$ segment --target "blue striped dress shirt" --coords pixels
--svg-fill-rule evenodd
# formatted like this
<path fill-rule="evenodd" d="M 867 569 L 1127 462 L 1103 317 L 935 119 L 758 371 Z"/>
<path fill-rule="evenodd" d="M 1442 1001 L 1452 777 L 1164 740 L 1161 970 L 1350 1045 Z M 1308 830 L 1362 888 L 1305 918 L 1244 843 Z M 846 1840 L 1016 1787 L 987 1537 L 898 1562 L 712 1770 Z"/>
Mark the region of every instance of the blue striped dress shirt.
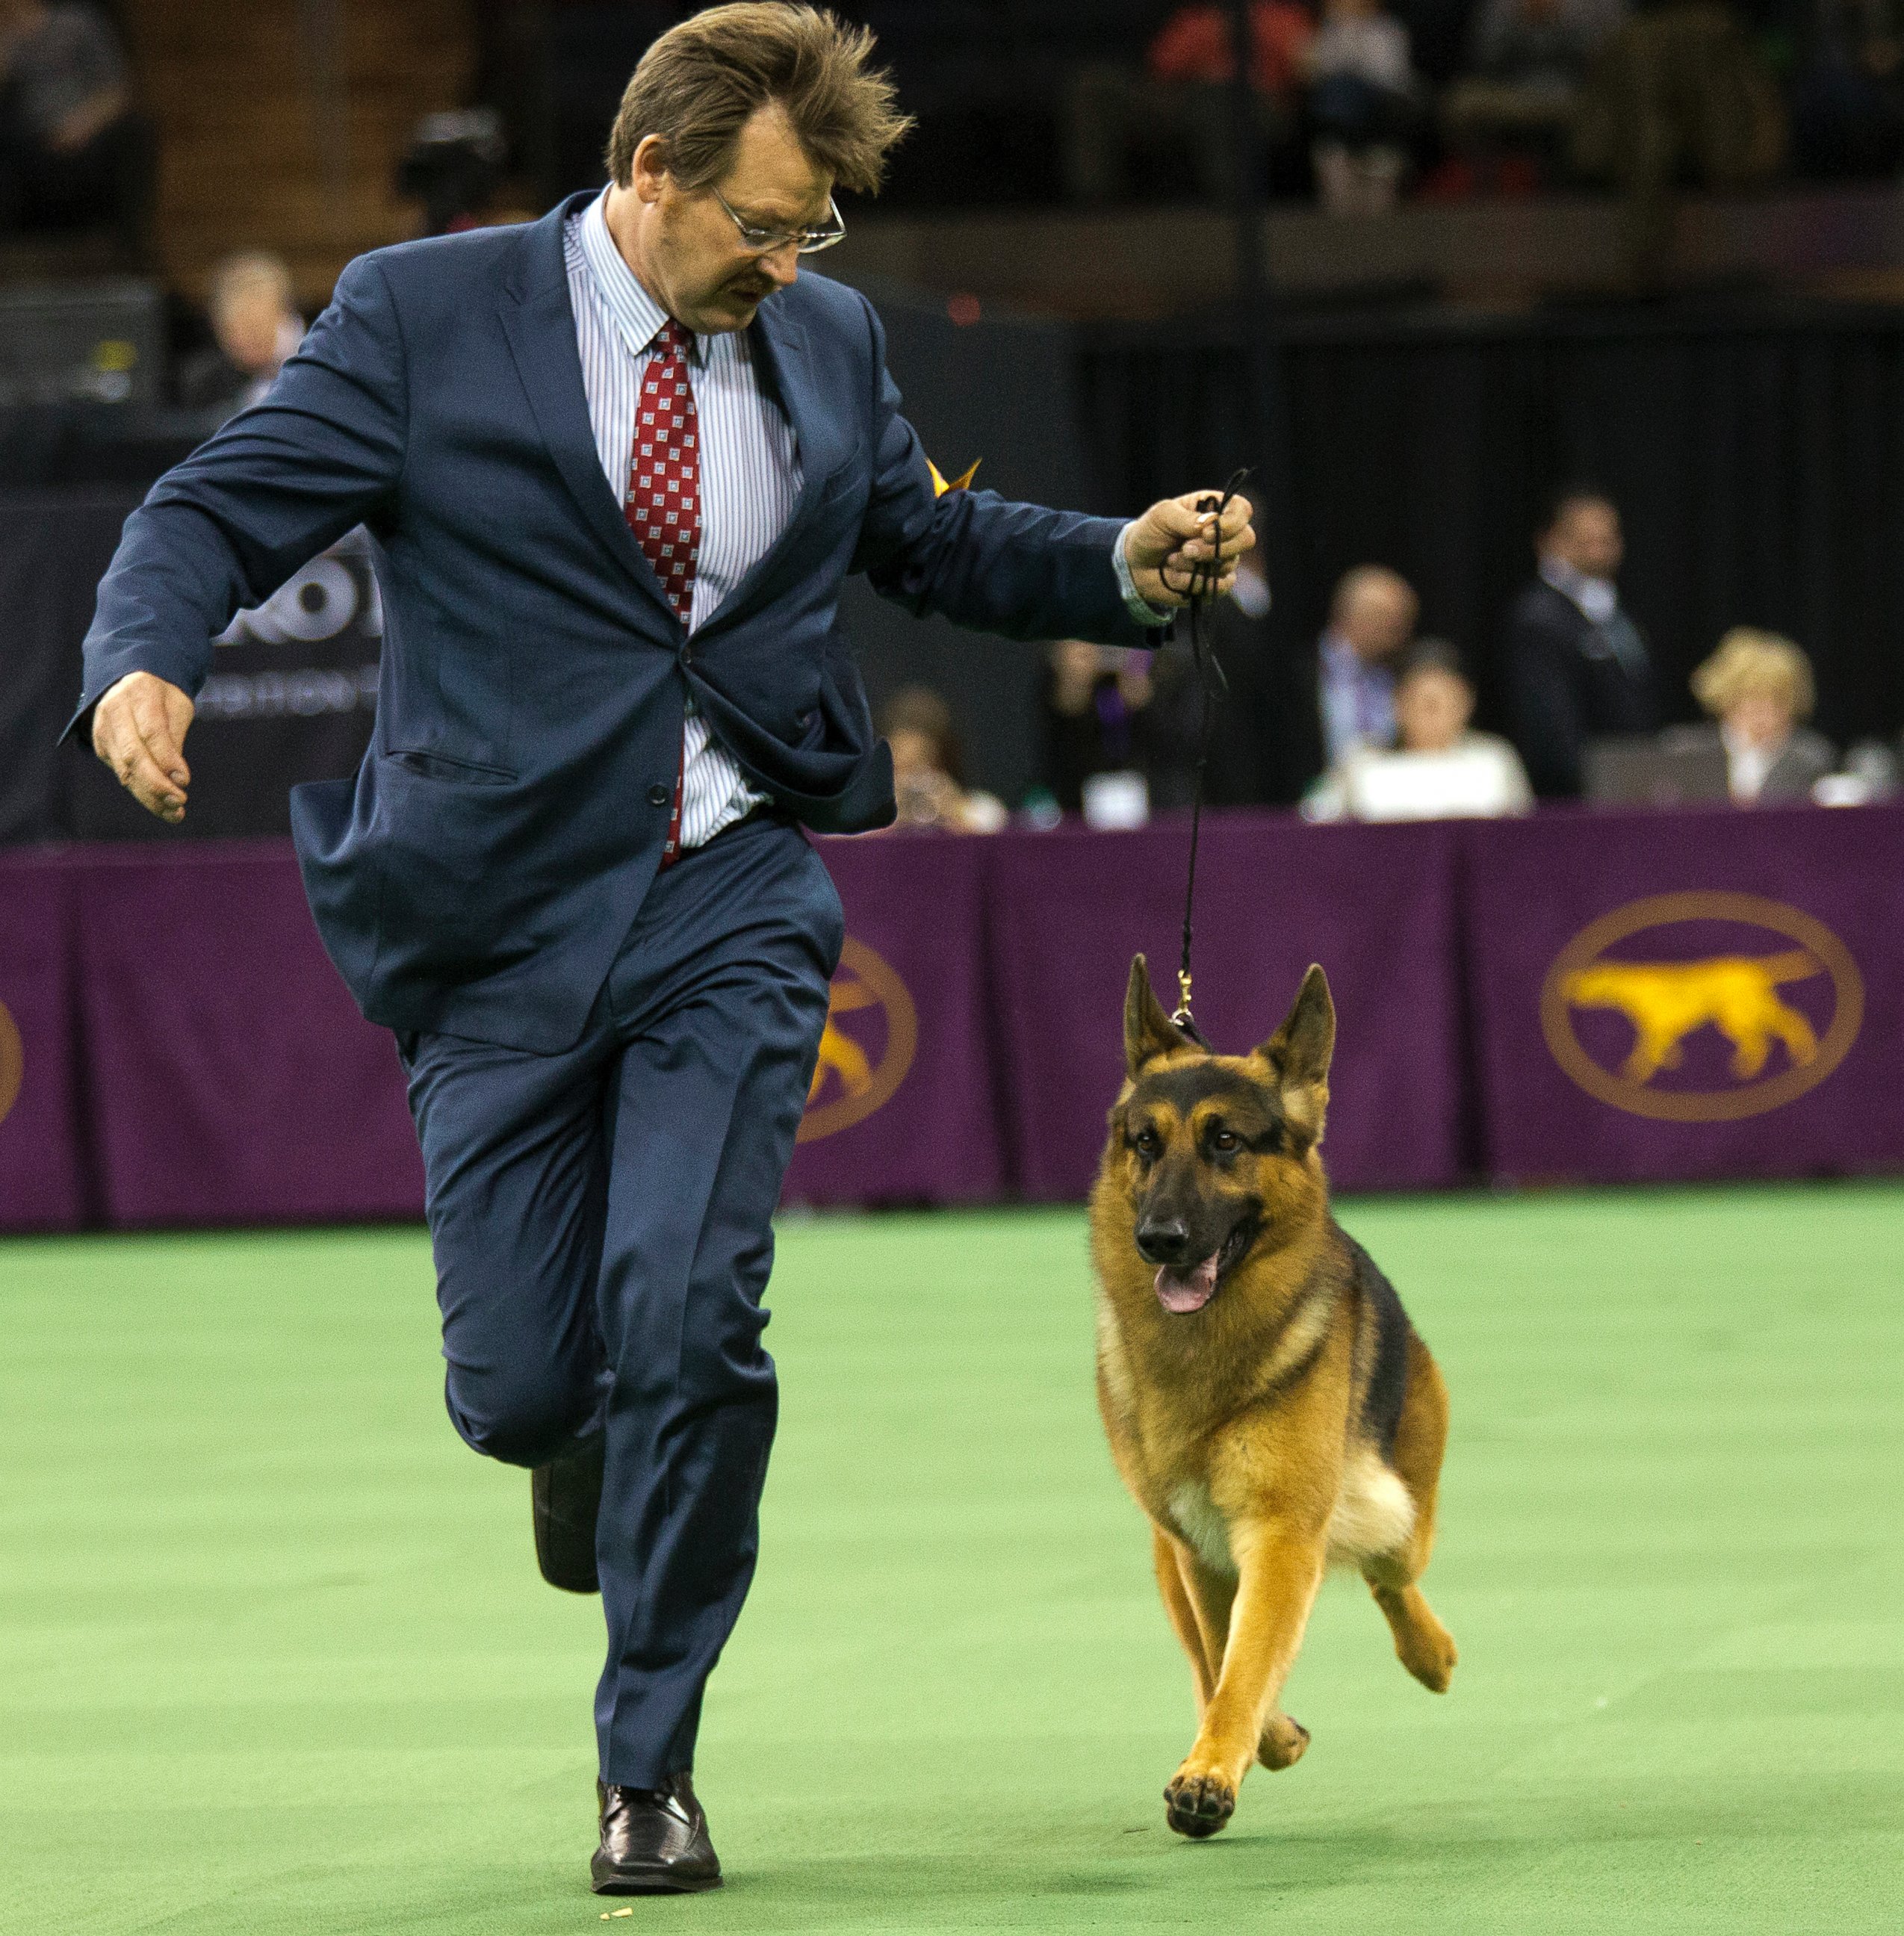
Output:
<path fill-rule="evenodd" d="M 776 540 L 790 519 L 801 486 L 800 459 L 792 428 L 779 405 L 760 386 L 746 331 L 695 336 L 688 371 L 699 426 L 702 531 L 687 628 L 697 630 Z M 619 503 L 626 504 L 638 404 L 654 339 L 668 318 L 627 265 L 606 226 L 605 192 L 565 226 L 566 267 L 583 379 L 598 455 Z M 690 701 L 685 731 L 681 841 L 684 849 L 699 846 L 762 800 Z"/>

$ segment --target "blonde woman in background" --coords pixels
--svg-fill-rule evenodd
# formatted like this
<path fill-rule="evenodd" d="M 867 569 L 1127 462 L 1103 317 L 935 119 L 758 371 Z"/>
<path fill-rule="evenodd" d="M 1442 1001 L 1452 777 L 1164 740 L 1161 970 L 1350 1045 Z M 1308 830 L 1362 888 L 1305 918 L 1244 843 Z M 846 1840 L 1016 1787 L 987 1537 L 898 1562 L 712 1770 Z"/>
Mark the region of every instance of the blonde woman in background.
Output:
<path fill-rule="evenodd" d="M 1815 688 L 1811 666 L 1803 651 L 1787 637 L 1748 628 L 1736 628 L 1725 634 L 1715 652 L 1695 670 L 1690 684 L 1694 696 L 1716 723 L 1687 731 L 1685 740 L 1716 737 L 1725 751 L 1730 795 L 1738 803 L 1809 800 L 1817 782 L 1835 770 L 1838 755 L 1827 740 L 1802 724 L 1814 709 Z"/>

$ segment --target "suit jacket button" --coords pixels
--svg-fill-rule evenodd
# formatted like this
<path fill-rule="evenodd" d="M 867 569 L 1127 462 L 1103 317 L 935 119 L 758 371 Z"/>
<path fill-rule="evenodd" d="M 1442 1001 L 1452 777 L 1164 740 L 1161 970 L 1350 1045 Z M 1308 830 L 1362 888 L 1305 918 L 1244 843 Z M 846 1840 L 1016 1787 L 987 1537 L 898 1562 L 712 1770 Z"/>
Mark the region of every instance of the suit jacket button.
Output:
<path fill-rule="evenodd" d="M 659 807 L 669 804 L 672 798 L 671 789 L 659 782 L 650 786 L 648 791 L 648 799 L 651 805 Z"/>

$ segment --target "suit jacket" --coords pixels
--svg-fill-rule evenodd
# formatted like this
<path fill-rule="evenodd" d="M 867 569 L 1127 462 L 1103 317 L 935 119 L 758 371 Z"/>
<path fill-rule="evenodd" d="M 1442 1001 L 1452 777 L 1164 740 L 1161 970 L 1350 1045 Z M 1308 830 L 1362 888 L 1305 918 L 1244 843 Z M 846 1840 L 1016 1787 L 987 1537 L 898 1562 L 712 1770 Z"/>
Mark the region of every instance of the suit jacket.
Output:
<path fill-rule="evenodd" d="M 1582 761 L 1590 737 L 1651 732 L 1658 724 L 1655 684 L 1650 663 L 1630 667 L 1611 644 L 1606 629 L 1591 621 L 1572 600 L 1542 579 L 1524 588 L 1511 610 L 1506 629 L 1505 658 L 1513 736 L 1536 794 L 1542 797 L 1576 797 L 1582 791 Z M 1644 658 L 1644 643 L 1633 632 Z"/>
<path fill-rule="evenodd" d="M 129 670 L 149 670 L 195 695 L 229 619 L 359 522 L 373 537 L 386 625 L 374 740 L 355 779 L 295 788 L 292 829 L 313 914 L 331 956 L 371 1020 L 549 1052 L 573 1044 L 654 875 L 664 837 L 688 694 L 750 782 L 810 827 L 850 832 L 888 823 L 894 814 L 889 753 L 876 737 L 836 610 L 843 576 L 857 570 L 906 608 L 1010 637 L 1153 643 L 1122 604 L 1111 558 L 1119 523 L 1006 502 L 988 492 L 935 494 L 929 466 L 885 368 L 882 327 L 860 294 L 810 273 L 763 304 L 752 325 L 760 365 L 795 431 L 803 486 L 785 533 L 690 640 L 674 616 L 602 470 L 590 424 L 565 274 L 562 228 L 579 195 L 534 223 L 404 244 L 357 259 L 271 392 L 161 480 L 128 523 L 87 637 L 79 727 L 101 692 Z"/>

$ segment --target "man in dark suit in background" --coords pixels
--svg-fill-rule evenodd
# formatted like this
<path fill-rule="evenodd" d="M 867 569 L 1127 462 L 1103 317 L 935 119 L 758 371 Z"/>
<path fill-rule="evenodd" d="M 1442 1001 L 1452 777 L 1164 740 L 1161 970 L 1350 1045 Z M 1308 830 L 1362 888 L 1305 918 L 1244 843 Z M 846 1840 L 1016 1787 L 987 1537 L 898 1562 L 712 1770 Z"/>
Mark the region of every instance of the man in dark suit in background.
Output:
<path fill-rule="evenodd" d="M 182 743 L 217 632 L 353 525 L 374 543 L 386 622 L 375 737 L 356 779 L 298 788 L 293 829 L 319 933 L 367 1016 L 395 1030 L 425 1161 L 453 1422 L 475 1449 L 534 1469 L 538 1556 L 552 1583 L 602 1593 L 610 1645 L 596 1701 L 601 1838 L 593 1886 L 615 1894 L 712 1887 L 721 1873 L 689 1777 L 704 1686 L 750 1584 L 776 1388 L 761 1338 L 776 1204 L 814 1064 L 844 930 L 839 898 L 800 827 L 852 832 L 891 821 L 894 779 L 837 618 L 849 570 L 911 610 L 1022 638 L 1151 643 L 1196 564 L 1252 542 L 1240 509 L 1217 532 L 1191 495 L 1120 524 L 954 490 L 941 494 L 884 368 L 882 328 L 863 297 L 796 266 L 840 233 L 834 185 L 870 192 L 903 120 L 864 32 L 804 7 L 716 7 L 657 40 L 631 80 L 610 143 L 608 189 L 571 198 L 537 223 L 401 244 L 358 259 L 269 394 L 154 487 L 101 583 L 75 724 L 144 805 L 176 821 L 190 783 Z"/>
<path fill-rule="evenodd" d="M 1514 602 L 1506 625 L 1504 658 L 1514 737 L 1536 794 L 1545 798 L 1578 797 L 1582 791 L 1582 762 L 1590 738 L 1651 731 L 1659 721 L 1654 668 L 1643 636 L 1620 604 L 1616 580 L 1624 549 L 1619 513 L 1605 496 L 1594 490 L 1574 488 L 1560 495 L 1538 539 L 1539 573 Z"/>

